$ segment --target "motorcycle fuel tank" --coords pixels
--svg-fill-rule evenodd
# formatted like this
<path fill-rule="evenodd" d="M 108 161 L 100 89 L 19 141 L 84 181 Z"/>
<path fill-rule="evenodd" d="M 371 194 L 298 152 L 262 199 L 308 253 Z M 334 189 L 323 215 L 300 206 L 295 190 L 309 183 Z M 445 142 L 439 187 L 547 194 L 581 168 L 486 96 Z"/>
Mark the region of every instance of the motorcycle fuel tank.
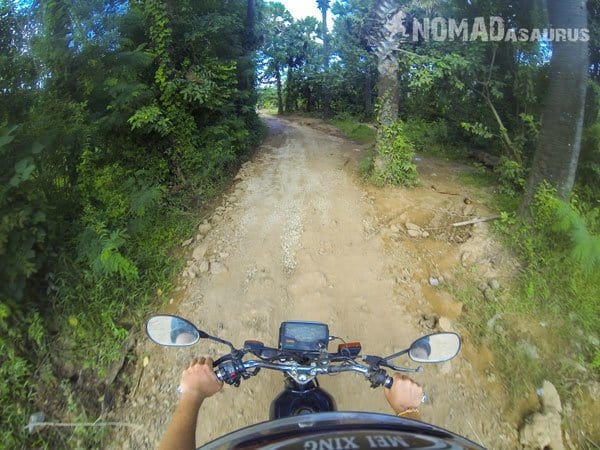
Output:
<path fill-rule="evenodd" d="M 293 416 L 315 413 L 336 411 L 335 401 L 331 395 L 312 381 L 301 387 L 291 380 L 287 380 L 286 387 L 271 404 L 270 413 L 270 419 L 273 420 Z"/>

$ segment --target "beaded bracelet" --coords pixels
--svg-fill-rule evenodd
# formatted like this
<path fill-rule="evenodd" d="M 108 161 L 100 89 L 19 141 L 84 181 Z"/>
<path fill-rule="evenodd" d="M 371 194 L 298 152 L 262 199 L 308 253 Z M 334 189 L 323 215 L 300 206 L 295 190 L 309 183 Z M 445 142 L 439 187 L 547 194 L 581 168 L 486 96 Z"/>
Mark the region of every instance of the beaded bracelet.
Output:
<path fill-rule="evenodd" d="M 406 415 L 406 414 L 417 413 L 420 411 L 416 408 L 409 408 L 405 410 L 398 413 L 397 414 L 398 417 L 402 417 Z"/>

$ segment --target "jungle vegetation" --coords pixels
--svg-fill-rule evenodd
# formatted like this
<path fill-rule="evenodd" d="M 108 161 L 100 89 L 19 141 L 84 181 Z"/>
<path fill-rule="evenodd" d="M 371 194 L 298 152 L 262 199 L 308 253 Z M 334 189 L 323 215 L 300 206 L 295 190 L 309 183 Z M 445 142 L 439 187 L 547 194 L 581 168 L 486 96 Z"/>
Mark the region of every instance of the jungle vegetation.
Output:
<path fill-rule="evenodd" d="M 212 199 L 265 136 L 256 106 L 281 114 L 312 114 L 325 118 L 363 142 L 373 141 L 373 150 L 363 169 L 370 182 L 412 186 L 418 183 L 414 153 L 470 162 L 475 168 L 470 181 L 492 187 L 502 219 L 495 228 L 524 264 L 509 300 L 472 312 L 470 331 L 480 340 L 506 352 L 506 341 L 491 338 L 485 324 L 498 313 L 543 318 L 556 327 L 556 345 L 567 345 L 585 371 L 584 375 L 549 357 L 529 362 L 528 382 L 535 383 L 552 371 L 573 378 L 597 378 L 600 368 L 600 57 L 600 0 L 316 0 L 321 16 L 295 19 L 280 3 L 257 0 L 86 0 L 0 0 L 0 379 L 0 447 L 100 446 L 102 433 L 81 428 L 27 433 L 29 415 L 39 410 L 52 411 L 56 419 L 93 422 L 110 402 L 110 366 L 121 357 L 123 344 L 149 311 L 166 302 L 182 260 L 174 249 L 197 224 L 195 212 Z M 506 29 L 589 28 L 589 41 L 499 39 L 432 39 L 424 33 L 412 39 L 415 24 L 436 18 L 464 18 L 471 26 L 478 17 L 502 17 Z M 471 290 L 457 292 L 469 306 Z M 361 122 L 376 124 L 376 134 Z"/>

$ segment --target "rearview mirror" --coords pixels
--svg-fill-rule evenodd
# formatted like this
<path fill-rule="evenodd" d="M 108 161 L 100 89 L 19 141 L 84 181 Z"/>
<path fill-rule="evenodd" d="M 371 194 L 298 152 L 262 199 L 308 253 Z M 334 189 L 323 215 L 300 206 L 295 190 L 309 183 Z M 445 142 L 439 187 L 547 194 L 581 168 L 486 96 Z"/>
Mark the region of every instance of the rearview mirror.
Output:
<path fill-rule="evenodd" d="M 437 363 L 447 361 L 455 357 L 459 352 L 461 345 L 460 337 L 455 333 L 435 333 L 421 338 L 417 340 L 410 346 L 409 353 L 409 357 L 414 361 L 424 363 Z"/>
<path fill-rule="evenodd" d="M 205 337 L 205 333 L 200 332 L 192 323 L 180 317 L 173 315 L 158 315 L 150 318 L 146 324 L 146 332 L 149 338 L 154 342 L 160 345 L 167 346 L 174 346 L 179 347 L 190 346 L 198 342 L 201 337 Z"/>

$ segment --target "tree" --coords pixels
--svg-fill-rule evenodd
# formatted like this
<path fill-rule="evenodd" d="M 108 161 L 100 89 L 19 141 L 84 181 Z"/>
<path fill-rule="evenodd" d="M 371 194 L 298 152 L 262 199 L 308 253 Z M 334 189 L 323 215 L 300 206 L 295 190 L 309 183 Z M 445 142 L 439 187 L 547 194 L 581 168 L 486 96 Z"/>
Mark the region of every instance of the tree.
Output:
<path fill-rule="evenodd" d="M 338 73 L 331 74 L 336 82 L 332 87 L 333 91 L 332 97 L 338 100 L 335 105 L 336 112 L 343 107 L 343 112 L 348 112 L 371 119 L 373 111 L 374 83 L 377 79 L 377 68 L 373 45 L 369 39 L 372 32 L 373 24 L 370 18 L 374 6 L 375 0 L 339 0 L 332 6 L 332 11 L 336 16 L 333 33 L 333 51 L 342 61 L 334 66 Z"/>
<path fill-rule="evenodd" d="M 264 74 L 263 81 L 275 79 L 277 95 L 278 114 L 283 114 L 284 108 L 282 86 L 282 72 L 286 62 L 286 48 L 285 35 L 291 26 L 293 19 L 291 15 L 281 3 L 269 3 L 264 3 L 264 14 L 262 34 L 262 52 L 264 63 Z"/>
<path fill-rule="evenodd" d="M 546 181 L 555 187 L 559 196 L 565 200 L 569 198 L 574 184 L 580 151 L 583 125 L 588 71 L 588 43 L 580 40 L 576 42 L 562 41 L 554 41 L 552 47 L 553 51 L 549 75 L 550 81 L 544 109 L 538 146 L 534 156 L 526 193 L 521 210 L 525 211 L 531 202 L 539 185 Z M 548 0 L 549 16 L 552 27 L 580 30 L 587 27 L 587 11 L 585 2 L 581 0 Z"/>
<path fill-rule="evenodd" d="M 322 24 L 321 22 L 323 46 L 322 48 L 323 56 L 323 75 L 322 98 L 323 117 L 327 120 L 331 116 L 328 80 L 329 70 L 329 39 L 327 21 L 327 12 L 328 14 L 330 0 L 317 0 L 317 4 L 322 16 Z"/>
<path fill-rule="evenodd" d="M 376 44 L 377 65 L 379 77 L 378 88 L 378 94 L 380 101 L 380 107 L 379 120 L 382 126 L 389 126 L 398 118 L 399 96 L 398 67 L 396 52 L 399 45 L 398 37 L 404 30 L 403 20 L 407 17 L 403 10 L 391 0 L 378 0 L 375 11 L 376 18 L 380 25 L 374 38 Z"/>
<path fill-rule="evenodd" d="M 318 61 L 320 49 L 315 39 L 319 25 L 317 20 L 313 17 L 306 17 L 292 23 L 284 37 L 285 43 L 285 56 L 287 68 L 286 74 L 285 105 L 286 112 L 296 110 L 300 107 L 300 100 L 304 101 L 304 106 L 311 110 L 310 106 L 314 102 L 313 93 L 315 86 L 322 86 L 321 80 L 319 76 L 320 62 Z"/>
<path fill-rule="evenodd" d="M 255 90 L 256 80 L 255 52 L 257 48 L 258 40 L 256 34 L 256 0 L 247 0 L 246 9 L 246 13 L 242 43 L 242 54 L 239 60 L 238 67 L 238 87 L 240 91 L 248 94 L 242 100 L 239 108 L 241 113 L 243 114 L 244 107 L 253 107 L 256 103 L 257 99 Z"/>

